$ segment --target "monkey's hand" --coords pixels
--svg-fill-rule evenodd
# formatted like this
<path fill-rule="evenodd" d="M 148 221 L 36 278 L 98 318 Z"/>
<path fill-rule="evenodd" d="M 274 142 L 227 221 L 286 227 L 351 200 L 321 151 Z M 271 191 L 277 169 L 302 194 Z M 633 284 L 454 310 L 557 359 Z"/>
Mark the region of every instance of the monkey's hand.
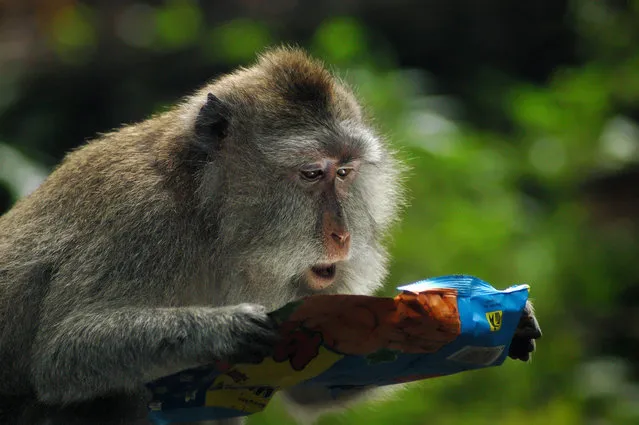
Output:
<path fill-rule="evenodd" d="M 262 359 L 271 355 L 280 336 L 275 322 L 267 313 L 266 309 L 262 305 L 245 303 L 230 307 L 225 311 L 229 321 L 225 338 L 218 346 L 214 347 L 213 355 L 230 363 L 259 363 Z"/>
<path fill-rule="evenodd" d="M 531 302 L 527 301 L 519 323 L 512 340 L 509 351 L 509 357 L 519 360 L 526 361 L 530 360 L 530 355 L 534 352 L 536 347 L 535 340 L 541 338 L 542 332 L 534 313 L 534 309 Z"/>

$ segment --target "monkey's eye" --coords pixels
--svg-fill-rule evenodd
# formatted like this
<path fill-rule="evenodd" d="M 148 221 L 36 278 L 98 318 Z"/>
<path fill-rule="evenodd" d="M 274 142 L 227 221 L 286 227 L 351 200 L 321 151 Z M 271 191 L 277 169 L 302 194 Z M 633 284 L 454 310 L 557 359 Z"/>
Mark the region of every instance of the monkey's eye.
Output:
<path fill-rule="evenodd" d="M 323 175 L 323 171 L 321 170 L 300 170 L 301 174 L 303 178 L 310 181 L 314 181 L 319 179 Z"/>
<path fill-rule="evenodd" d="M 340 178 L 344 178 L 348 176 L 352 170 L 353 169 L 345 168 L 339 168 L 336 173 Z"/>

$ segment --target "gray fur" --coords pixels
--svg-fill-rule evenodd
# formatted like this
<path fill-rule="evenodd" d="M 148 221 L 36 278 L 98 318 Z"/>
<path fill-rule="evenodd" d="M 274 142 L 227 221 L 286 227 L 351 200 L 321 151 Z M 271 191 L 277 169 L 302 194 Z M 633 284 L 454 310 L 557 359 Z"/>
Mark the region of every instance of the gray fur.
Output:
<path fill-rule="evenodd" d="M 34 193 L 20 201 L 0 219 L 0 361 L 0 396 L 31 396 L 39 403 L 65 406 L 114 394 L 135 394 L 147 381 L 219 358 L 237 359 L 266 349 L 275 337 L 265 312 L 299 297 L 314 293 L 303 284 L 303 272 L 323 258 L 317 226 L 319 202 L 301 190 L 288 175 L 307 158 L 317 154 L 335 156 L 344 145 L 355 149 L 363 165 L 341 207 L 352 236 L 350 260 L 340 265 L 336 282 L 325 292 L 373 293 L 386 276 L 386 252 L 382 242 L 400 204 L 399 164 L 381 139 L 374 134 L 349 90 L 301 52 L 290 49 L 278 49 L 263 56 L 257 65 L 214 81 L 168 112 L 105 135 L 72 152 Z M 224 140 L 210 141 L 195 124 L 210 92 L 229 109 L 229 128 Z"/>

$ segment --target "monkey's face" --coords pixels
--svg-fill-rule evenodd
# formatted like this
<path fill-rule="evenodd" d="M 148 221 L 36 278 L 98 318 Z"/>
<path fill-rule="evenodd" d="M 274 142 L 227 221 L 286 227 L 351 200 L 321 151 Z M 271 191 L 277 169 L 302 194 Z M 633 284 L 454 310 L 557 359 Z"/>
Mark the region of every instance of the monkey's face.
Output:
<path fill-rule="evenodd" d="M 255 301 L 277 305 L 298 297 L 320 291 L 332 293 L 370 293 L 379 286 L 386 273 L 386 253 L 382 245 L 382 238 L 396 217 L 401 193 L 399 179 L 403 169 L 365 121 L 361 108 L 351 90 L 336 79 L 319 63 L 296 51 L 284 50 L 261 58 L 256 66 L 238 71 L 201 92 L 197 105 L 201 105 L 195 123 L 195 132 L 200 140 L 213 145 L 211 165 L 204 174 L 201 195 L 214 212 L 217 231 L 214 257 L 224 266 L 227 279 L 253 287 L 245 294 L 259 296 Z M 192 108 L 183 116 L 190 116 L 196 109 Z"/>
<path fill-rule="evenodd" d="M 333 157 L 327 155 L 309 163 L 305 163 L 297 170 L 293 170 L 291 177 L 305 194 L 316 202 L 317 208 L 316 229 L 315 234 L 319 248 L 317 254 L 318 262 L 310 265 L 304 274 L 305 281 L 312 290 L 321 290 L 327 288 L 335 281 L 338 265 L 346 262 L 350 259 L 351 235 L 343 205 L 349 193 L 349 188 L 356 179 L 360 166 L 360 160 L 345 155 Z"/>
<path fill-rule="evenodd" d="M 358 123 L 343 122 L 305 131 L 303 136 L 289 134 L 260 138 L 251 153 L 228 155 L 239 159 L 224 168 L 230 172 L 225 179 L 229 192 L 225 207 L 222 229 L 227 243 L 242 249 L 242 267 L 250 273 L 253 279 L 288 298 L 320 291 L 333 293 L 342 292 L 369 293 L 378 287 L 385 273 L 385 253 L 380 240 L 395 214 L 398 204 L 398 166 L 372 131 Z M 286 288 L 272 288 L 273 282 L 285 282 Z"/>

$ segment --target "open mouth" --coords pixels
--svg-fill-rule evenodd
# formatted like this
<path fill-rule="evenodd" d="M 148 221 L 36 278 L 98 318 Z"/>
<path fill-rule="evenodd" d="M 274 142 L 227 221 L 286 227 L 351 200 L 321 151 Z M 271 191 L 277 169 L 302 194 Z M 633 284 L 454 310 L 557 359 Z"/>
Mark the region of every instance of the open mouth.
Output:
<path fill-rule="evenodd" d="M 336 271 L 336 264 L 326 264 L 324 265 L 317 265 L 312 267 L 311 270 L 315 277 L 326 280 L 331 280 L 335 277 Z"/>

